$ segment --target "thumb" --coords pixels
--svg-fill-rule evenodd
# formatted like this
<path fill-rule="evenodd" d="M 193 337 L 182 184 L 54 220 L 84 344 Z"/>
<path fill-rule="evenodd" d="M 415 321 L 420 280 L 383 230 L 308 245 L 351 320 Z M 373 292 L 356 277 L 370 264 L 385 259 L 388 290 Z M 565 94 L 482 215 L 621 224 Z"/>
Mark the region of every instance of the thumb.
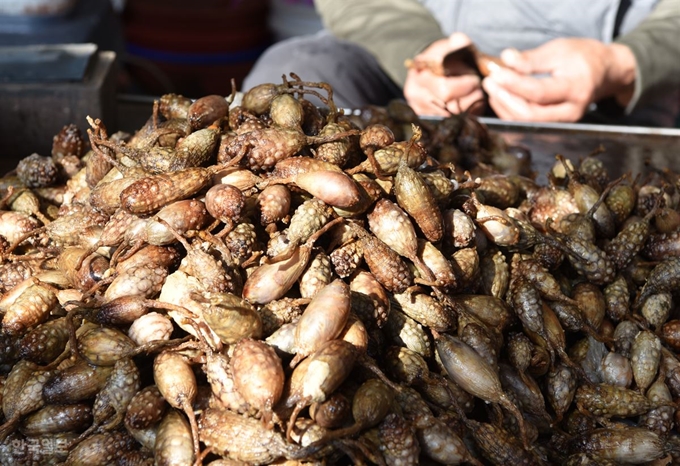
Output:
<path fill-rule="evenodd" d="M 472 43 L 470 39 L 465 33 L 455 32 L 448 37 L 437 40 L 432 43 L 418 55 L 419 58 L 440 61 L 448 54 L 453 51 L 460 49 L 471 44 Z"/>
<path fill-rule="evenodd" d="M 457 50 L 472 44 L 471 40 L 466 34 L 459 32 L 454 32 L 447 38 L 449 47 L 453 50 Z"/>
<path fill-rule="evenodd" d="M 501 52 L 500 57 L 504 64 L 508 67 L 522 74 L 532 74 L 543 73 L 552 71 L 552 63 L 555 56 L 555 52 L 551 51 L 551 47 L 543 45 L 536 48 L 520 52 L 519 50 L 512 48 L 505 49 Z"/>
<path fill-rule="evenodd" d="M 445 55 L 447 55 L 451 50 L 448 39 L 444 38 L 433 42 L 421 52 L 417 56 L 418 59 L 423 59 L 437 61 L 441 61 Z"/>

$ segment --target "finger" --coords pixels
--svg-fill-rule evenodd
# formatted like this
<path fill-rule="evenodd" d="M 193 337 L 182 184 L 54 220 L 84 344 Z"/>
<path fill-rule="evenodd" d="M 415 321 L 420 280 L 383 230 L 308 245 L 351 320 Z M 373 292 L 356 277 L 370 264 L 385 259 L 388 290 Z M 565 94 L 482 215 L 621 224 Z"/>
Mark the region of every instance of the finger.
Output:
<path fill-rule="evenodd" d="M 499 119 L 512 121 L 516 119 L 514 114 L 505 104 L 502 100 L 497 98 L 494 96 L 488 95 L 488 101 L 489 105 Z"/>
<path fill-rule="evenodd" d="M 470 94 L 446 103 L 446 108 L 452 113 L 458 113 L 469 112 L 475 114 L 483 113 L 485 107 L 484 98 L 484 92 L 480 89 L 476 89 Z M 478 105 L 479 102 L 483 105 Z"/>
<path fill-rule="evenodd" d="M 449 112 L 443 102 L 432 99 L 433 100 L 423 100 L 411 103 L 411 101 L 408 101 L 409 104 L 413 109 L 416 114 L 420 116 L 425 116 L 444 117 L 449 116 Z"/>
<path fill-rule="evenodd" d="M 433 60 L 438 61 L 443 60 L 444 57 L 451 52 L 461 47 L 455 44 L 458 42 L 463 43 L 465 42 L 459 39 L 454 41 L 454 45 L 453 46 L 449 38 L 443 38 L 433 42 L 418 54 L 414 59 L 427 60 Z"/>
<path fill-rule="evenodd" d="M 499 57 L 505 66 L 518 72 L 524 74 L 531 74 L 530 66 L 527 60 L 525 60 L 521 52 L 514 48 L 508 48 L 501 51 Z"/>
<path fill-rule="evenodd" d="M 456 32 L 450 35 L 448 38 L 435 41 L 415 57 L 414 59 L 425 60 L 441 60 L 448 54 L 471 44 L 471 41 L 469 37 L 463 33 Z"/>
<path fill-rule="evenodd" d="M 550 73 L 555 68 L 556 59 L 560 59 L 559 54 L 555 54 L 554 46 L 549 42 L 549 46 L 542 45 L 536 48 L 520 52 L 516 49 L 512 48 L 503 50 L 500 55 L 501 59 L 506 66 L 522 74 Z"/>
<path fill-rule="evenodd" d="M 463 97 L 471 93 L 477 89 L 481 89 L 481 81 L 477 75 L 469 74 L 458 76 L 439 76 L 428 69 L 417 71 L 409 71 L 407 78 L 407 84 L 404 88 L 404 92 L 408 94 L 411 93 L 407 97 L 427 96 L 429 100 L 437 100 L 442 102 L 446 102 Z"/>
<path fill-rule="evenodd" d="M 443 101 L 438 101 L 427 89 L 420 87 L 410 86 L 405 88 L 405 97 L 409 105 L 417 115 L 438 116 L 447 116 L 447 112 Z"/>
<path fill-rule="evenodd" d="M 407 93 L 407 100 L 417 114 L 437 116 L 445 116 L 449 113 L 460 113 L 468 110 L 476 103 L 484 100 L 484 94 L 479 85 L 478 87 L 465 88 L 466 94 L 461 96 L 456 92 L 454 96 L 444 100 L 438 95 L 430 91 L 425 87 L 421 87 Z M 475 107 L 476 111 L 483 110 L 484 106 Z M 467 92 L 468 88 L 471 92 Z"/>
<path fill-rule="evenodd" d="M 433 43 L 420 53 L 413 58 L 416 60 L 428 60 L 439 61 L 443 60 L 443 57 L 451 51 L 450 47 L 447 40 L 441 40 Z"/>
<path fill-rule="evenodd" d="M 481 80 L 477 75 L 471 74 L 459 75 L 461 76 L 445 77 L 433 76 L 433 79 L 425 81 L 422 85 L 430 91 L 435 98 L 444 102 L 449 102 L 468 95 L 478 89 L 481 89 Z"/>
<path fill-rule="evenodd" d="M 548 77 L 538 78 L 521 74 L 509 69 L 500 69 L 501 68 L 492 71 L 491 75 L 484 80 L 491 80 L 511 93 L 519 96 L 531 102 L 543 105 L 551 104 L 555 104 L 569 100 L 572 93 L 572 85 L 571 81 L 562 77 L 556 77 L 552 76 Z"/>
<path fill-rule="evenodd" d="M 472 43 L 471 39 L 465 34 L 460 32 L 453 32 L 448 38 L 448 43 L 452 51 L 471 45 Z"/>
<path fill-rule="evenodd" d="M 441 115 L 446 113 L 447 108 L 456 113 L 467 108 L 473 103 L 483 98 L 480 78 L 476 75 L 467 75 L 451 77 L 440 76 L 428 70 L 410 70 L 407 75 L 406 83 L 404 90 L 405 97 L 416 113 L 421 114 Z M 459 107 L 454 104 L 456 100 L 464 98 Z M 447 107 L 446 103 L 454 103 Z"/>
<path fill-rule="evenodd" d="M 527 102 L 517 96 L 510 94 L 502 88 L 497 92 L 489 93 L 489 104 L 499 118 L 507 120 L 537 122 L 571 122 L 576 121 L 582 116 L 582 112 L 576 104 L 569 102 L 550 105 L 540 105 Z"/>
<path fill-rule="evenodd" d="M 522 117 L 527 117 L 529 113 L 529 105 L 526 100 L 514 94 L 510 94 L 506 89 L 501 86 L 495 81 L 486 78 L 482 83 L 483 88 L 489 96 L 489 104 L 493 101 L 495 105 L 504 110 L 502 118 L 510 120 L 522 119 Z M 494 106 L 494 110 L 497 108 Z"/>

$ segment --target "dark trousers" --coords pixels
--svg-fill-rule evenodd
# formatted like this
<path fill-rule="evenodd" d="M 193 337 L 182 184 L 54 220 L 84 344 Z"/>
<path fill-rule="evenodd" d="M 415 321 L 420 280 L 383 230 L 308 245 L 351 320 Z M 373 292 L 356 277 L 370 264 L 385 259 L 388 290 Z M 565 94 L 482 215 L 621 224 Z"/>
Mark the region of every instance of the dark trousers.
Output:
<path fill-rule="evenodd" d="M 283 83 L 282 76 L 292 72 L 298 75 L 303 81 L 326 82 L 332 86 L 334 100 L 337 106 L 343 108 L 358 108 L 370 104 L 384 106 L 393 98 L 403 98 L 402 90 L 384 73 L 374 56 L 365 50 L 349 42 L 337 39 L 324 31 L 313 35 L 296 37 L 276 43 L 262 54 L 244 81 L 243 92 L 261 83 Z M 318 104 L 316 99 L 308 98 Z"/>

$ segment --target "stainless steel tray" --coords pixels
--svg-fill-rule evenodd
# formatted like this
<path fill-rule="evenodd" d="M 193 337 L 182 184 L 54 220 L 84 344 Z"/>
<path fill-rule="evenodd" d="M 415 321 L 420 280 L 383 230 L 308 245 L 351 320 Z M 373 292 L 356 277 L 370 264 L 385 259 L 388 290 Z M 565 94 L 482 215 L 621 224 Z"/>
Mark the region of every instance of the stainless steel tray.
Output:
<path fill-rule="evenodd" d="M 609 172 L 611 177 L 618 177 L 630 171 L 633 176 L 649 173 L 651 170 L 667 168 L 680 173 L 680 128 L 663 128 L 603 125 L 580 123 L 537 123 L 515 122 L 480 116 L 479 121 L 483 123 L 492 131 L 501 135 L 508 144 L 523 146 L 530 150 L 532 158 L 532 168 L 539 176 L 539 181 L 545 182 L 545 175 L 555 163 L 555 155 L 559 154 L 576 161 L 602 146 L 606 151 L 598 155 L 603 161 Z M 360 115 L 361 109 L 343 109 L 346 114 Z M 423 117 L 424 120 L 437 121 L 442 117 Z"/>
<path fill-rule="evenodd" d="M 487 125 L 489 129 L 501 135 L 508 143 L 522 145 L 531 150 L 534 170 L 540 174 L 545 174 L 554 163 L 556 154 L 561 154 L 574 161 L 586 156 L 601 145 L 606 149 L 600 156 L 613 178 L 630 171 L 634 175 L 647 173 L 652 169 L 668 168 L 680 172 L 680 129 L 598 125 L 591 124 L 541 123 L 530 123 L 510 122 L 493 118 L 480 118 L 480 121 Z"/>

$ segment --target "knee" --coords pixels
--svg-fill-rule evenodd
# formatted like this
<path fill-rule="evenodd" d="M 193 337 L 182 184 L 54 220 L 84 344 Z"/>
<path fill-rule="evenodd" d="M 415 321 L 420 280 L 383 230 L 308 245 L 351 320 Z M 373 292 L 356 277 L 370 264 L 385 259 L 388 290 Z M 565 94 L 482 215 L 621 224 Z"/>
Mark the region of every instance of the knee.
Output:
<path fill-rule="evenodd" d="M 267 49 L 258 59 L 244 81 L 243 88 L 246 90 L 259 84 L 272 82 L 277 83 L 281 81 L 283 75 L 289 75 L 292 71 L 306 81 L 328 81 L 330 70 L 338 68 L 333 65 L 343 59 L 339 55 L 339 49 L 346 49 L 346 47 L 340 47 L 337 41 L 330 36 L 316 34 L 318 35 L 296 37 L 276 43 Z"/>

